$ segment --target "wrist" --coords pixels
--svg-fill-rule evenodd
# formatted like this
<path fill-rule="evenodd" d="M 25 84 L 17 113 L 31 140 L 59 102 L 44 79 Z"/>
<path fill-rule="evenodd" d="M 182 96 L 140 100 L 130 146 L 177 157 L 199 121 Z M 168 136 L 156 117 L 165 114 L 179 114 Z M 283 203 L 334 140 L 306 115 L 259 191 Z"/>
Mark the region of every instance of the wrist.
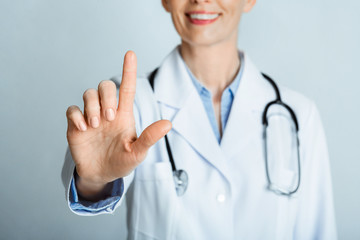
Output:
<path fill-rule="evenodd" d="M 76 190 L 77 188 L 79 198 L 82 199 L 89 201 L 98 201 L 103 199 L 107 197 L 108 196 L 105 196 L 108 191 L 109 187 L 110 189 L 112 185 L 111 183 L 103 182 L 98 182 L 90 181 L 80 177 L 75 170 L 74 178 L 76 187 Z"/>

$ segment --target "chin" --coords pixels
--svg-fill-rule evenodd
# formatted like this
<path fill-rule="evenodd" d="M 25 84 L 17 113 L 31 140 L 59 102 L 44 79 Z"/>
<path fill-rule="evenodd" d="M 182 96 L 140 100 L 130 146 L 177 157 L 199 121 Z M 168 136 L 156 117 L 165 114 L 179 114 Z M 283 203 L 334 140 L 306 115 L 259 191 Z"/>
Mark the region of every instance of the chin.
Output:
<path fill-rule="evenodd" d="M 200 36 L 202 37 L 197 36 L 199 37 L 183 38 L 182 37 L 182 42 L 183 42 L 192 46 L 197 47 L 208 47 L 216 45 L 224 41 L 223 39 L 215 38 L 211 37 L 213 38 L 206 37 Z"/>
<path fill-rule="evenodd" d="M 209 46 L 207 47 L 213 46 L 224 43 L 228 43 L 232 44 L 233 43 L 237 44 L 237 34 L 238 34 L 237 30 L 232 31 L 228 31 L 224 30 L 220 33 L 219 30 L 205 31 L 196 31 L 188 29 L 187 31 L 182 31 L 181 34 L 178 32 L 183 42 L 192 46 Z"/>

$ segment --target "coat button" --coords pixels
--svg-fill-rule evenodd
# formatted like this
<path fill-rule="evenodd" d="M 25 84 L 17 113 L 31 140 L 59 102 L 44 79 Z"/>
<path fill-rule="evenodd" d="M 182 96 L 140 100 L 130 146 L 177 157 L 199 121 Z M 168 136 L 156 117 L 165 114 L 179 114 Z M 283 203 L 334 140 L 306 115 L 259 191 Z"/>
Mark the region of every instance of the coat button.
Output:
<path fill-rule="evenodd" d="M 226 196 L 223 194 L 218 194 L 217 196 L 217 200 L 219 203 L 223 203 L 226 199 Z"/>

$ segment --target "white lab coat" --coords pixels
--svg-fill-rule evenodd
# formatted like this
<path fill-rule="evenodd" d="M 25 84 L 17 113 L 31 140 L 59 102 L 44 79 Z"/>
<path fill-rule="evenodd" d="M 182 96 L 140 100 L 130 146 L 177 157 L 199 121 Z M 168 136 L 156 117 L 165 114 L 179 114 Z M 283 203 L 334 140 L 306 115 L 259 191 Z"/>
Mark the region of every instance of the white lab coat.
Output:
<path fill-rule="evenodd" d="M 150 149 L 144 162 L 131 174 L 124 178 L 124 191 L 128 206 L 128 219 L 129 239 L 249 239 L 253 240 L 258 239 L 337 239 L 333 203 L 331 176 L 325 136 L 317 108 L 312 101 L 300 94 L 280 85 L 282 100 L 292 107 L 296 114 L 300 125 L 301 184 L 298 192 L 291 197 L 277 195 L 267 189 L 263 147 L 261 115 L 266 104 L 275 98 L 274 91 L 245 53 L 244 69 L 227 124 L 219 146 L 200 98 L 187 72 L 183 60 L 176 48 L 163 62 L 155 78 L 155 88 L 153 92 L 146 77 L 138 78 L 135 105 L 136 126 L 139 133 L 149 125 L 160 118 L 159 108 L 163 118 L 171 120 L 173 128 L 168 135 L 177 168 L 186 170 L 189 177 L 188 190 L 182 198 L 176 195 L 171 168 L 163 139 Z M 69 186 L 74 168 L 70 154 L 64 164 L 63 178 L 68 200 Z M 104 213 L 112 213 L 111 208 Z"/>

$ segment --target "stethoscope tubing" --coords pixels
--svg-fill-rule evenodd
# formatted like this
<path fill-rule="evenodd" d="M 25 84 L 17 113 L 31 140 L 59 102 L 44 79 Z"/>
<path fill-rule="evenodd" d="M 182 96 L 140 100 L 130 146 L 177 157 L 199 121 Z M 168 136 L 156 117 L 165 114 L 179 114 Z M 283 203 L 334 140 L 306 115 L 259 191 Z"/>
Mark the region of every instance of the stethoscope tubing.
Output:
<path fill-rule="evenodd" d="M 268 188 L 274 192 L 280 195 L 285 195 L 289 196 L 295 193 L 299 189 L 301 177 L 300 154 L 299 145 L 300 145 L 298 136 L 299 126 L 297 118 L 295 113 L 290 106 L 289 106 L 282 101 L 279 88 L 273 79 L 262 72 L 262 76 L 270 83 L 273 88 L 275 92 L 276 98 L 265 106 L 262 117 L 262 123 L 264 127 L 263 137 L 264 137 L 265 162 L 266 174 L 268 182 Z M 276 104 L 281 105 L 289 112 L 292 119 L 294 123 L 296 131 L 297 150 L 298 168 L 298 174 L 297 185 L 293 190 L 289 191 L 284 190 L 274 187 L 269 174 L 269 169 L 267 155 L 267 140 L 266 129 L 268 125 L 267 113 L 271 106 Z M 178 170 L 176 167 L 170 144 L 167 135 L 164 136 L 167 151 L 173 174 L 177 192 L 178 196 L 182 196 L 185 192 L 187 188 L 188 182 L 188 176 L 185 170 Z M 154 81 L 158 68 L 156 68 L 149 76 L 148 80 L 151 87 L 154 92 Z M 118 89 L 120 84 L 116 81 L 114 81 Z"/>

